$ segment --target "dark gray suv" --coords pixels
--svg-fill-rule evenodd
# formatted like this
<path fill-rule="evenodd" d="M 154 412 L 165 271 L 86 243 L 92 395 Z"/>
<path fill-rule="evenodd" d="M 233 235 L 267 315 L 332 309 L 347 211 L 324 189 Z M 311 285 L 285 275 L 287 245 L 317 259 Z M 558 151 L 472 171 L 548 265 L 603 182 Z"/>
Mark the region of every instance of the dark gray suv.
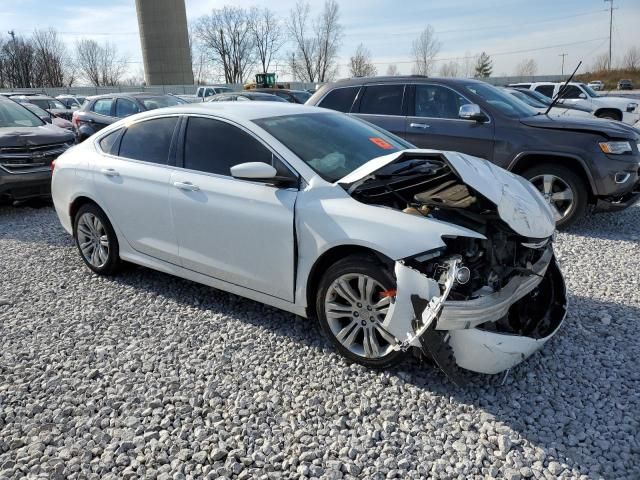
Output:
<path fill-rule="evenodd" d="M 484 82 L 469 79 L 431 78 L 411 76 L 363 78 L 344 80 L 324 86 L 309 99 L 308 104 L 353 114 L 400 136 L 418 147 L 457 151 L 484 158 L 502 167 L 524 176 L 537 186 L 556 211 L 558 226 L 566 227 L 584 214 L 590 206 L 595 212 L 623 209 L 633 204 L 640 196 L 639 170 L 640 166 L 640 132 L 620 122 L 601 120 L 550 117 L 539 113 L 514 97 Z"/>

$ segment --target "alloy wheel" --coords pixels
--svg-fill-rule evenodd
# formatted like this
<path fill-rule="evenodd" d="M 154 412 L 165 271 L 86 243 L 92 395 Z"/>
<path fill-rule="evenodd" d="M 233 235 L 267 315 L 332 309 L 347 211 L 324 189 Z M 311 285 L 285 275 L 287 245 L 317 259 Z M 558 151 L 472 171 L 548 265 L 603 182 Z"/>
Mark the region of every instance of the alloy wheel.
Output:
<path fill-rule="evenodd" d="M 556 222 L 560 221 L 567 217 L 572 210 L 574 203 L 574 193 L 569 184 L 560 177 L 550 174 L 542 174 L 534 177 L 530 179 L 531 183 L 541 192 L 547 202 L 551 205 Z"/>
<path fill-rule="evenodd" d="M 107 263 L 109 256 L 110 244 L 107 232 L 104 226 L 98 217 L 92 213 L 86 212 L 79 217 L 77 227 L 77 241 L 83 256 L 87 262 L 96 268 L 102 268 Z"/>
<path fill-rule="evenodd" d="M 388 311 L 392 297 L 383 295 L 385 289 L 378 281 L 367 275 L 358 273 L 352 273 L 343 275 L 335 279 L 328 289 L 325 297 L 324 306 L 327 322 L 333 334 L 343 347 L 358 356 L 370 359 L 377 359 L 386 356 L 393 350 L 394 338 L 383 326 L 383 322 Z"/>

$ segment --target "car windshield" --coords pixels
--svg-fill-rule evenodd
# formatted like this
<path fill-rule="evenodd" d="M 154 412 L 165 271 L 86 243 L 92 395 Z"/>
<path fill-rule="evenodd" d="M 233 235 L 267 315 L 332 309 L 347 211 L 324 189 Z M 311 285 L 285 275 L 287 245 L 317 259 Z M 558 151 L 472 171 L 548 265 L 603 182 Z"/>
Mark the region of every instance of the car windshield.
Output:
<path fill-rule="evenodd" d="M 169 95 L 164 96 L 150 97 L 140 97 L 139 99 L 147 110 L 153 110 L 159 108 L 169 107 L 183 104 L 185 102 Z"/>
<path fill-rule="evenodd" d="M 530 97 L 534 97 L 538 102 L 542 103 L 546 107 L 548 107 L 551 103 L 551 99 L 548 97 L 544 95 L 539 92 L 533 90 L 529 90 L 526 92 L 520 92 Z"/>
<path fill-rule="evenodd" d="M 63 105 L 60 101 L 56 100 L 49 100 L 50 106 L 50 108 L 59 109 L 66 109 L 65 105 Z"/>
<path fill-rule="evenodd" d="M 244 97 L 254 101 L 268 101 L 283 102 L 287 102 L 286 100 L 282 98 L 275 95 L 269 94 L 266 94 L 262 95 L 247 95 L 242 97 Z"/>
<path fill-rule="evenodd" d="M 44 119 L 45 118 L 51 118 L 51 115 L 46 111 L 36 105 L 32 104 L 26 103 L 22 105 L 29 110 L 34 113 L 39 117 Z"/>
<path fill-rule="evenodd" d="M 524 102 L 530 106 L 534 108 L 545 108 L 546 105 L 522 92 L 517 90 L 508 90 L 509 93 L 518 99 Z"/>
<path fill-rule="evenodd" d="M 390 134 L 367 123 L 343 114 L 330 112 L 271 117 L 254 120 L 255 123 L 287 147 L 324 179 L 330 182 L 335 182 L 374 158 L 409 148 L 415 148 L 410 144 Z"/>
<path fill-rule="evenodd" d="M 488 84 L 482 83 L 471 83 L 464 86 L 467 90 L 480 97 L 489 104 L 505 115 L 512 118 L 523 118 L 536 115 L 538 112 L 523 102 L 515 98 L 515 97 Z"/>
<path fill-rule="evenodd" d="M 599 96 L 592 88 L 585 84 L 580 84 L 580 85 L 582 88 L 587 94 L 589 96 L 594 98 Z"/>
<path fill-rule="evenodd" d="M 310 93 L 302 91 L 290 91 L 291 95 L 298 101 L 301 103 L 306 103 L 307 100 L 312 96 Z"/>
<path fill-rule="evenodd" d="M 37 116 L 22 106 L 12 101 L 0 101 L 0 127 L 36 127 L 44 125 L 44 122 Z"/>
<path fill-rule="evenodd" d="M 49 105 L 49 100 L 45 99 L 26 98 L 25 100 L 21 100 L 21 103 L 30 103 L 44 109 L 52 108 Z"/>

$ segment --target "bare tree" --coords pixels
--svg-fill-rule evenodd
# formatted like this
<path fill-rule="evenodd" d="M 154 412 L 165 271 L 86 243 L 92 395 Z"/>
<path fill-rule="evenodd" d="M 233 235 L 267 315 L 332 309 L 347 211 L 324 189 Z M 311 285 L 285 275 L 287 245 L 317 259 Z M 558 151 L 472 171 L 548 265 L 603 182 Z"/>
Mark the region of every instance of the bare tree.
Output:
<path fill-rule="evenodd" d="M 36 30 L 31 39 L 34 51 L 35 73 L 35 82 L 38 86 L 47 87 L 59 87 L 65 85 L 65 70 L 71 63 L 65 46 L 58 36 L 56 30 L 50 29 L 48 30 Z"/>
<path fill-rule="evenodd" d="M 337 56 L 342 38 L 342 27 L 339 21 L 339 7 L 335 0 L 326 0 L 322 11 L 315 21 L 312 28 L 310 18 L 310 6 L 308 2 L 300 0 L 291 11 L 287 25 L 295 50 L 288 59 L 289 67 L 293 76 L 307 82 L 313 82 L 317 81 L 324 82 L 333 79 L 337 71 Z"/>
<path fill-rule="evenodd" d="M 624 69 L 631 70 L 635 71 L 640 69 L 640 47 L 634 45 L 629 48 L 625 54 L 622 61 L 622 66 Z"/>
<path fill-rule="evenodd" d="M 221 9 L 214 9 L 210 15 L 203 16 L 195 24 L 195 35 L 212 58 L 213 62 L 221 66 L 227 83 L 244 83 L 255 64 L 255 39 L 251 27 L 253 22 L 252 12 L 241 8 L 226 6 Z"/>
<path fill-rule="evenodd" d="M 3 74 L 7 86 L 14 88 L 27 88 L 35 86 L 34 81 L 35 65 L 34 50 L 30 41 L 16 35 L 12 35 L 12 39 L 7 41 L 2 47 L 1 53 Z"/>
<path fill-rule="evenodd" d="M 352 77 L 365 77 L 374 76 L 377 74 L 377 70 L 371 61 L 371 55 L 368 49 L 361 43 L 357 48 L 354 56 L 350 57 L 350 73 Z"/>
<path fill-rule="evenodd" d="M 418 38 L 413 41 L 412 48 L 412 55 L 413 53 L 415 63 L 414 68 L 414 73 L 420 75 L 429 75 L 433 67 L 436 58 L 441 48 L 441 44 L 437 39 L 434 28 L 430 25 L 428 25 L 419 36 Z"/>
<path fill-rule="evenodd" d="M 392 64 L 388 65 L 386 73 L 387 76 L 398 76 L 399 74 L 398 68 L 396 64 Z"/>
<path fill-rule="evenodd" d="M 534 76 L 537 72 L 537 68 L 538 70 L 537 64 L 534 59 L 524 59 L 516 65 L 515 72 L 516 76 L 525 77 L 529 77 Z"/>
<path fill-rule="evenodd" d="M 440 75 L 443 77 L 458 77 L 460 68 L 459 64 L 456 61 L 452 60 L 443 64 L 440 69 Z"/>
<path fill-rule="evenodd" d="M 79 74 L 90 84 L 96 86 L 113 86 L 119 84 L 121 78 L 126 70 L 126 58 L 119 56 L 116 46 L 108 42 L 103 45 L 98 44 L 95 40 L 89 39 L 82 39 L 76 45 L 76 64 Z"/>
<path fill-rule="evenodd" d="M 251 15 L 251 21 L 250 26 L 251 32 L 254 37 L 255 47 L 259 62 L 263 72 L 268 72 L 272 60 L 281 48 L 285 42 L 285 37 L 282 25 L 273 12 L 267 8 L 261 9 L 254 9 Z"/>
<path fill-rule="evenodd" d="M 608 70 L 609 62 L 609 58 L 608 53 L 602 53 L 596 56 L 591 67 L 591 71 L 596 72 L 603 72 Z"/>
<path fill-rule="evenodd" d="M 474 76 L 475 70 L 475 65 L 477 61 L 477 55 L 472 55 L 470 51 L 466 51 L 463 60 L 461 68 L 461 76 L 465 78 L 470 78 Z"/>

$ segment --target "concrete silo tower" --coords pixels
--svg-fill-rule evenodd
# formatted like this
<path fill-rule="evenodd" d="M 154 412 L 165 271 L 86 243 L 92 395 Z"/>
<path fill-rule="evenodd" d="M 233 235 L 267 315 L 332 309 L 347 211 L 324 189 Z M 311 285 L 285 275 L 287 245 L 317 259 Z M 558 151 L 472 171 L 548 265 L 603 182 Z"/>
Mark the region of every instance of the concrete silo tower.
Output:
<path fill-rule="evenodd" d="M 136 0 L 136 5 L 145 74 L 146 85 L 169 85 L 194 84 L 189 43 L 185 4 L 185 0 Z"/>

